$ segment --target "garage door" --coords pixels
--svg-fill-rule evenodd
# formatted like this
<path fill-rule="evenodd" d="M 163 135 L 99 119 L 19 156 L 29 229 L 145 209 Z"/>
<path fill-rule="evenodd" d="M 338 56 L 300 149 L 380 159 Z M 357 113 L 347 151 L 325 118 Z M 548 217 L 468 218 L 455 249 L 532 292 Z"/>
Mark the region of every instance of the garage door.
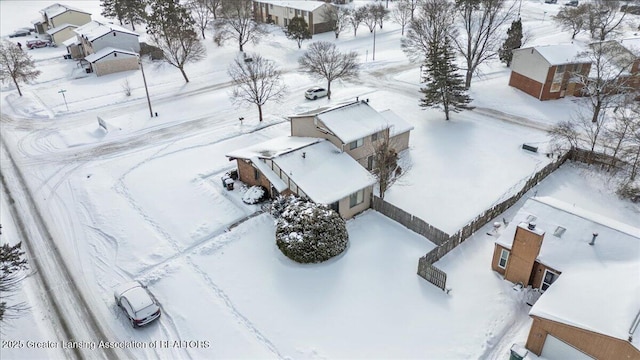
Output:
<path fill-rule="evenodd" d="M 577 360 L 593 360 L 593 358 L 589 356 L 568 344 L 557 338 L 551 335 L 547 335 L 545 342 L 543 346 L 541 357 L 551 360 L 564 360 L 568 359 Z"/>

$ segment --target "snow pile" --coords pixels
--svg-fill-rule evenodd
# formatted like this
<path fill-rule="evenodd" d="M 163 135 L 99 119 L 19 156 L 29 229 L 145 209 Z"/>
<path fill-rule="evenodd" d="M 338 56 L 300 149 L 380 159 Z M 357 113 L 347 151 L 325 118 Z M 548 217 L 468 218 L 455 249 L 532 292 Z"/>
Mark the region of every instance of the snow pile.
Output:
<path fill-rule="evenodd" d="M 309 202 L 291 197 L 288 205 L 276 222 L 276 241 L 277 245 L 284 255 L 299 263 L 316 263 L 325 261 L 342 253 L 348 245 L 348 235 L 344 220 L 334 211 L 330 209 L 325 205 Z"/>
<path fill-rule="evenodd" d="M 247 204 L 255 204 L 260 202 L 265 199 L 266 189 L 262 186 L 253 186 L 247 189 L 247 190 L 242 197 L 242 201 Z M 224 181 L 234 181 L 230 178 L 228 178 Z"/>

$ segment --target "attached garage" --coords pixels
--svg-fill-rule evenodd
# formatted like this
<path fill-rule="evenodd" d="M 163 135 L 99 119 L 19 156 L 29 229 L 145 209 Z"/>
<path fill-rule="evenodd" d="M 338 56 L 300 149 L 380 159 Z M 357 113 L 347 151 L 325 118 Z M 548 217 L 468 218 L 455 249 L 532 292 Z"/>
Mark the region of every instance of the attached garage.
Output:
<path fill-rule="evenodd" d="M 95 72 L 97 76 L 101 76 L 122 71 L 135 70 L 139 69 L 138 58 L 138 54 L 134 52 L 111 48 L 105 48 L 94 54 L 86 56 L 85 58 L 90 64 L 92 72 Z"/>
<path fill-rule="evenodd" d="M 577 360 L 592 360 L 595 359 L 582 352 L 572 346 L 553 336 L 549 334 L 546 337 L 542 350 L 541 357 L 550 360 L 564 360 L 568 359 Z"/>

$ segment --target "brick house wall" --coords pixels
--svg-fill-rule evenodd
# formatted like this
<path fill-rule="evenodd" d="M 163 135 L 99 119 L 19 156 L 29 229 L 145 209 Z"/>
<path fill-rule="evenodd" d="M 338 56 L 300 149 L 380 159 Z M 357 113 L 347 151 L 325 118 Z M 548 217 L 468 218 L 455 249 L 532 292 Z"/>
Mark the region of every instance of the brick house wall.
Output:
<path fill-rule="evenodd" d="M 542 351 L 547 335 L 551 335 L 567 343 L 586 354 L 597 359 L 631 359 L 636 360 L 640 359 L 640 351 L 630 343 L 622 340 L 550 320 L 541 318 L 536 316 L 532 316 L 533 321 L 525 347 L 537 355 L 541 355 Z"/>
<path fill-rule="evenodd" d="M 541 93 L 542 85 L 541 83 L 527 77 L 516 72 L 512 71 L 510 77 L 509 81 L 509 85 L 518 89 L 530 95 L 539 99 Z"/>

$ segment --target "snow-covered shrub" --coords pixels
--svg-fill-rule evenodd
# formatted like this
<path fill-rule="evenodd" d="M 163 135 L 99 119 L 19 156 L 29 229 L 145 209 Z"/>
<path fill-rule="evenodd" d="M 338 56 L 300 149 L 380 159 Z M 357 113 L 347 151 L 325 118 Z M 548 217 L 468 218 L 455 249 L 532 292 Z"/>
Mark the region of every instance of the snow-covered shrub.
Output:
<path fill-rule="evenodd" d="M 284 196 L 279 194 L 278 197 L 273 200 L 271 204 L 270 213 L 275 218 L 279 218 L 284 211 L 288 205 L 298 201 L 297 197 L 293 195 Z"/>
<path fill-rule="evenodd" d="M 620 185 L 617 189 L 617 193 L 620 197 L 624 199 L 628 199 L 634 202 L 640 201 L 640 187 L 630 182 L 625 182 Z"/>
<path fill-rule="evenodd" d="M 316 263 L 325 261 L 340 254 L 346 249 L 348 242 L 348 235 L 344 219 L 336 212 L 330 209 L 325 205 L 317 204 L 294 198 L 284 210 L 276 221 L 276 244 L 286 257 L 300 263 Z"/>
<path fill-rule="evenodd" d="M 256 204 L 267 199 L 267 190 L 262 186 L 259 185 L 250 187 L 243 195 L 242 198 L 242 202 L 249 204 Z"/>

